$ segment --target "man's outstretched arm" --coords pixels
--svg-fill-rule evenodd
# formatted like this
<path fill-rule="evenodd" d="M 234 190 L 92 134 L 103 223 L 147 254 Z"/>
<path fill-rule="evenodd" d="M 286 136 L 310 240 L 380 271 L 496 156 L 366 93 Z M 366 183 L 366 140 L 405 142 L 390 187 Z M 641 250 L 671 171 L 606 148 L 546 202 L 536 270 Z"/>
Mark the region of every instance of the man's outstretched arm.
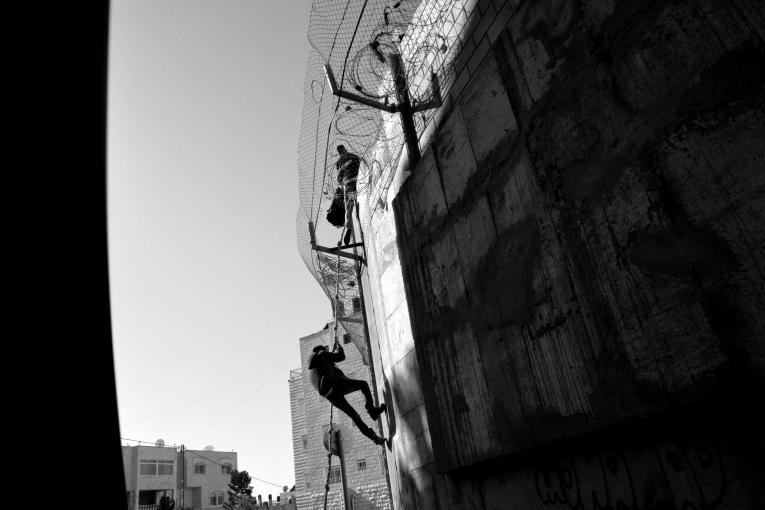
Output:
<path fill-rule="evenodd" d="M 327 352 L 327 354 L 332 362 L 340 362 L 345 360 L 346 358 L 343 347 L 342 346 L 338 344 L 338 348 L 337 352 Z"/>

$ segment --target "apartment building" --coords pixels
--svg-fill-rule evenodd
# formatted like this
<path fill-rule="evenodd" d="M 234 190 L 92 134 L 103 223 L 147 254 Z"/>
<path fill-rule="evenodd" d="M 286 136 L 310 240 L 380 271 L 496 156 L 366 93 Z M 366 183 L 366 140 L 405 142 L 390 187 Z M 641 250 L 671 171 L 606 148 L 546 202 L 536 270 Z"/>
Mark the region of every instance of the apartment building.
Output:
<path fill-rule="evenodd" d="M 323 507 L 328 470 L 327 453 L 323 441 L 330 424 L 330 404 L 313 389 L 307 375 L 308 361 L 315 345 L 333 345 L 332 327 L 327 328 L 300 339 L 301 369 L 291 370 L 289 383 L 290 391 L 297 506 L 301 510 Z M 360 432 L 346 415 L 334 409 L 332 423 L 350 433 L 345 459 L 347 482 L 354 510 L 390 509 L 390 495 L 386 479 L 383 453 L 382 448 L 374 444 Z M 369 369 L 364 364 L 361 354 L 341 326 L 337 332 L 346 354 L 346 360 L 338 365 L 348 377 L 369 381 Z M 330 489 L 328 497 L 329 508 L 343 507 L 342 483 L 339 459 L 333 455 L 329 476 Z M 357 409 L 368 424 L 377 429 L 364 411 L 364 397 L 358 392 L 347 396 L 350 404 Z"/>
<path fill-rule="evenodd" d="M 223 508 L 231 472 L 237 468 L 237 452 L 215 451 L 213 447 L 209 446 L 202 450 L 191 450 L 165 446 L 164 441 L 159 440 L 152 446 L 123 446 L 122 450 L 128 505 L 128 510 L 154 510 L 162 497 L 167 496 L 175 500 L 177 509 L 201 510 Z"/>

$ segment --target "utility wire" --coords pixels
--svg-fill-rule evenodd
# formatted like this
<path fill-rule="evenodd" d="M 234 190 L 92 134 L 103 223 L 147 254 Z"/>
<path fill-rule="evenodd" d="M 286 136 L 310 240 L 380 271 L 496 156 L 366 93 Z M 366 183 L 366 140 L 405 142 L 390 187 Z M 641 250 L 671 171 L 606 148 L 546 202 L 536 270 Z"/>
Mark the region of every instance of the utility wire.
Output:
<path fill-rule="evenodd" d="M 164 414 L 171 411 L 177 410 L 219 393 L 251 377 L 253 374 L 251 373 L 207 394 L 197 397 L 171 408 L 167 408 L 154 414 L 126 422 L 122 425 L 128 425 Z M 280 361 L 292 353 L 288 353 L 277 361 Z"/>
<path fill-rule="evenodd" d="M 339 89 L 342 90 L 346 71 L 349 54 L 355 40 L 355 37 L 367 6 L 368 0 L 365 0 L 358 18 L 356 22 L 353 34 L 344 59 Z M 330 134 L 340 105 L 341 97 L 338 96 L 335 107 L 333 116 L 329 121 L 325 146 L 324 167 L 324 173 L 322 177 L 322 189 L 324 189 L 326 181 L 327 158 L 329 150 Z M 346 3 L 342 18 L 339 24 L 327 59 L 327 64 L 332 56 L 340 29 L 345 19 L 346 13 L 351 0 Z M 319 204 L 317 205 L 316 220 L 315 224 L 318 225 L 319 210 L 321 206 L 321 198 L 319 198 Z M 312 205 L 313 203 L 313 196 L 315 196 L 316 189 L 314 188 L 312 195 Z M 322 101 L 323 99 L 323 88 L 322 93 Z M 318 126 L 318 118 L 317 120 L 317 128 Z M 315 183 L 315 177 L 313 182 Z"/>
<path fill-rule="evenodd" d="M 131 441 L 139 443 L 144 443 L 149 444 L 156 447 L 156 442 L 154 441 L 145 441 L 121 437 L 120 439 L 128 441 Z M 172 448 L 176 448 L 179 446 L 174 444 L 171 446 L 165 446 L 163 447 Z"/>
<path fill-rule="evenodd" d="M 198 436 L 226 418 L 243 405 L 253 396 L 257 393 L 281 371 L 290 363 L 288 361 L 278 368 L 274 373 L 243 400 L 229 411 L 206 427 L 197 433 L 189 437 L 186 441 L 187 442 Z"/>
<path fill-rule="evenodd" d="M 186 449 L 193 455 L 195 455 L 215 464 L 216 464 L 222 467 L 222 464 L 219 463 L 200 454 L 195 451 L 190 450 Z M 257 480 L 261 482 L 275 486 L 280 488 L 284 486 L 284 484 L 278 484 L 261 479 L 250 475 L 250 478 Z M 249 476 L 249 471 L 248 474 Z"/>
<path fill-rule="evenodd" d="M 171 411 L 180 409 L 198 401 L 202 400 L 210 396 L 214 395 L 223 391 L 245 380 L 252 375 L 250 374 L 227 385 L 219 389 L 188 401 L 171 408 L 167 408 L 154 414 L 126 422 L 124 426 L 155 417 Z"/>
<path fill-rule="evenodd" d="M 223 467 L 223 464 L 213 460 L 200 454 L 196 451 L 187 447 L 185 451 L 191 454 L 202 458 L 210 462 L 219 466 Z M 261 482 L 281 488 L 285 484 L 278 484 L 261 479 L 250 475 L 250 478 L 257 480 Z M 121 437 L 121 439 L 141 443 L 145 443 L 154 444 L 149 441 L 145 441 Z M 177 445 L 173 445 L 172 447 L 177 447 Z"/>

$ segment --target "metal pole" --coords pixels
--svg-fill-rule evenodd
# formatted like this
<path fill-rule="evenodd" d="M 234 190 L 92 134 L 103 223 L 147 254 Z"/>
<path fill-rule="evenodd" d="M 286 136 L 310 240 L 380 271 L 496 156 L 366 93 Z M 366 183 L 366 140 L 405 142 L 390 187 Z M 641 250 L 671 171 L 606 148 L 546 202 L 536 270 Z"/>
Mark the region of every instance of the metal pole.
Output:
<path fill-rule="evenodd" d="M 185 510 L 185 487 L 186 479 L 185 481 L 186 471 L 186 464 L 185 445 L 181 445 L 181 461 L 182 465 L 181 478 L 181 485 L 180 504 L 181 510 Z"/>
<path fill-rule="evenodd" d="M 347 484 L 347 479 L 346 475 L 345 462 L 342 439 L 339 429 L 335 431 L 338 454 L 340 465 L 342 486 L 343 492 L 344 506 L 345 510 L 352 510 L 349 491 Z"/>
<path fill-rule="evenodd" d="M 420 153 L 417 134 L 414 122 L 409 94 L 405 75 L 405 71 L 400 55 L 396 54 L 388 55 L 391 65 L 403 132 L 407 148 L 409 164 L 407 168 L 411 171 L 417 164 L 420 158 Z"/>
<path fill-rule="evenodd" d="M 369 353 L 370 363 L 369 367 L 372 384 L 372 393 L 376 407 L 380 405 L 376 380 L 374 358 L 368 324 L 368 318 L 366 310 L 363 287 L 363 276 L 361 264 L 356 264 L 356 272 L 357 282 L 361 304 L 362 319 L 366 341 L 366 345 Z M 387 462 L 387 454 L 385 446 L 383 449 L 383 468 L 389 497 L 392 505 L 392 491 L 389 472 Z M 364 229 L 360 227 L 361 238 L 361 242 L 364 252 L 364 256 L 366 259 L 366 248 L 364 236 Z M 376 424 L 379 436 L 383 436 L 383 428 L 381 420 L 377 420 Z M 356 211 L 356 218 L 361 226 L 359 209 L 357 206 Z M 394 412 L 392 408 L 386 410 L 386 413 Z M 381 359 L 380 369 L 382 372 L 382 361 Z"/>

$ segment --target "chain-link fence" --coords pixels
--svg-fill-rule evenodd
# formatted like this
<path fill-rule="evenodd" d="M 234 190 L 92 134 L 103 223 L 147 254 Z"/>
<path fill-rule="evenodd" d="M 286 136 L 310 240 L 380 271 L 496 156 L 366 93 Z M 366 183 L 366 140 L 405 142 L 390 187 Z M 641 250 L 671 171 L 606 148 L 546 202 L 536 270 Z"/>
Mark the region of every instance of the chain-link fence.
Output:
<path fill-rule="evenodd" d="M 359 293 L 354 260 L 312 250 L 310 223 L 314 228 L 316 244 L 332 248 L 338 245 L 342 230 L 328 223 L 326 215 L 337 185 L 336 146 L 342 145 L 362 159 L 357 188 L 359 195 L 363 194 L 372 211 L 384 203 L 404 141 L 396 115 L 359 102 L 334 96 L 326 78 L 325 65 L 331 69 L 339 89 L 383 105 L 396 103 L 396 96 L 387 55 L 398 54 L 402 57 L 412 105 L 427 102 L 431 96 L 431 72 L 443 80 L 446 60 L 455 53 L 450 49 L 455 46 L 443 29 L 453 25 L 458 17 L 454 9 L 464 3 L 458 0 L 403 0 L 398 2 L 377 0 L 316 0 L 312 6 L 307 36 L 311 47 L 306 65 L 302 121 L 298 144 L 298 162 L 300 203 L 296 220 L 298 249 L 308 268 L 326 293 L 334 309 L 336 285 L 339 299 L 348 311 Z M 370 364 L 362 327 L 357 321 L 361 314 L 339 315 L 348 318 L 343 325 L 362 354 L 365 363 Z M 432 110 L 416 114 L 414 121 L 418 134 L 423 130 Z"/>

